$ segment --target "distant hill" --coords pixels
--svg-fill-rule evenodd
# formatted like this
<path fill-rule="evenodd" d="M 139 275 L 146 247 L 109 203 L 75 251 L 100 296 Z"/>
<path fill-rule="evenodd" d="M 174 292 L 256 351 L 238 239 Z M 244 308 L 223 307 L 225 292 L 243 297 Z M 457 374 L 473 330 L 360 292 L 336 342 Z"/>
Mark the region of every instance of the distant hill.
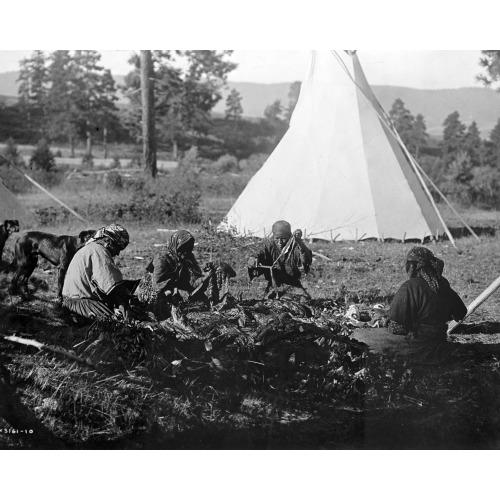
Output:
<path fill-rule="evenodd" d="M 431 90 L 425 90 L 392 86 L 381 86 L 373 85 L 373 90 L 384 108 L 388 112 L 397 98 L 402 99 L 406 107 L 413 115 L 420 114 L 424 116 L 428 131 L 432 135 L 440 136 L 442 132 L 442 125 L 446 117 L 455 111 L 459 112 L 461 121 L 467 124 L 476 121 L 483 137 L 487 137 L 488 133 L 495 125 L 500 117 L 500 94 L 491 89 L 483 88 L 470 88 Z M 288 94 L 291 83 L 268 84 L 229 82 L 222 101 L 218 103 L 214 111 L 223 113 L 225 109 L 225 99 L 232 88 L 236 89 L 242 97 L 242 104 L 245 116 L 254 117 L 263 116 L 264 109 L 278 98 L 285 107 L 288 103 Z"/>
<path fill-rule="evenodd" d="M 406 107 L 413 115 L 420 114 L 424 116 L 428 131 L 432 135 L 441 136 L 443 120 L 451 113 L 458 110 L 462 122 L 469 124 L 475 120 L 483 136 L 487 137 L 489 132 L 495 125 L 500 117 L 500 94 L 491 89 L 477 87 L 454 89 L 426 90 L 392 86 L 375 86 L 371 87 L 384 108 L 389 111 L 394 101 L 398 98 L 402 99 Z M 240 92 L 245 117 L 262 117 L 267 106 L 279 99 L 284 106 L 288 106 L 288 98 L 291 82 L 268 84 L 241 82 L 228 82 L 228 88 L 224 90 L 222 99 L 214 109 L 214 114 L 224 114 L 226 97 L 233 88 Z M 0 73 L 0 102 L 11 104 L 17 96 L 17 85 L 18 72 Z M 117 84 L 122 85 L 124 81 L 124 75 L 113 75 Z M 126 104 L 126 100 L 121 97 L 121 104 Z"/>

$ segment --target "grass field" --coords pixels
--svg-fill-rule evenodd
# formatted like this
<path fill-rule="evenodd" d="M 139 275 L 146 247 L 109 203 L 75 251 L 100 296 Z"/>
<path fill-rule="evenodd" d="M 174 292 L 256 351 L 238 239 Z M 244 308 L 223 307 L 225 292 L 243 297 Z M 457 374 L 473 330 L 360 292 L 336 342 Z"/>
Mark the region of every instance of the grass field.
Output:
<path fill-rule="evenodd" d="M 110 366 L 88 367 L 56 354 L 2 341 L 0 380 L 16 388 L 9 394 L 26 412 L 3 414 L 0 427 L 13 428 L 24 426 L 35 429 L 34 436 L 0 435 L 0 448 L 265 448 L 310 449 L 464 448 L 497 449 L 500 444 L 500 400 L 497 389 L 500 381 L 500 364 L 495 357 L 469 357 L 449 363 L 414 363 L 394 357 L 356 354 L 356 348 L 330 336 L 332 325 L 346 325 L 339 318 L 349 302 L 368 307 L 378 302 L 387 306 L 404 279 L 404 258 L 413 243 L 349 242 L 312 242 L 311 249 L 330 260 L 315 257 L 311 271 L 303 283 L 312 296 L 312 319 L 300 315 L 301 301 L 292 303 L 294 313 L 273 314 L 277 304 L 257 305 L 264 288 L 262 281 L 247 283 L 245 263 L 255 245 L 255 241 L 220 237 L 203 225 L 181 225 L 192 231 L 198 241 L 194 251 L 201 263 L 221 258 L 233 266 L 238 276 L 231 282 L 231 292 L 242 304 L 224 312 L 188 313 L 190 331 L 169 323 L 168 329 L 177 338 L 175 348 L 164 339 L 158 340 L 169 369 L 158 376 L 144 369 L 144 363 L 127 364 L 112 352 L 105 351 Z M 61 347 L 102 362 L 103 352 L 95 347 L 107 334 L 69 323 L 55 304 L 55 269 L 43 263 L 35 272 L 32 282 L 33 299 L 25 301 L 8 293 L 8 274 L 1 275 L 2 332 Z M 445 276 L 468 304 L 499 275 L 500 259 L 499 214 L 471 209 L 462 215 L 481 234 L 479 242 L 471 237 L 457 238 L 458 251 L 446 240 L 429 244 L 430 249 L 445 262 Z M 256 340 L 269 325 L 294 332 L 287 345 L 298 340 L 302 332 L 323 336 L 331 343 L 329 373 L 322 371 L 324 366 L 312 358 L 293 370 L 273 365 L 280 347 L 256 357 Z M 166 242 L 170 233 L 159 229 L 177 229 L 179 224 L 128 223 L 131 243 L 117 260 L 126 278 L 139 278 L 158 247 Z M 456 335 L 454 341 L 497 343 L 500 303 L 498 292 L 466 322 L 471 325 L 488 324 L 490 329 Z M 90 190 L 74 189 L 67 185 L 55 188 L 53 192 L 71 206 L 121 199 L 122 194 L 109 192 L 101 185 Z M 232 198 L 202 198 L 203 213 L 224 213 L 232 204 Z M 46 231 L 71 234 L 85 229 L 80 221 L 75 219 L 42 228 Z M 54 205 L 40 193 L 23 194 L 22 200 L 30 209 Z M 460 227 L 455 216 L 443 206 L 443 215 L 452 228 Z M 7 242 L 5 261 L 11 258 L 13 241 Z M 252 322 L 241 318 L 241 311 L 253 312 Z M 301 340 L 301 346 L 309 348 L 314 344 Z M 32 221 L 22 229 L 34 228 Z"/>

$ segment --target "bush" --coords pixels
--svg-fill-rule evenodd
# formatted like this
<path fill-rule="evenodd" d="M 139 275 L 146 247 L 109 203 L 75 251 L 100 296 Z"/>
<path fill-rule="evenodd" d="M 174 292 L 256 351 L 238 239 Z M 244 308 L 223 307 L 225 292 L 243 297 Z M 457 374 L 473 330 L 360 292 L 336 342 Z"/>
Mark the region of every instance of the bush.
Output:
<path fill-rule="evenodd" d="M 85 153 L 82 157 L 81 163 L 83 168 L 84 167 L 87 168 L 92 169 L 94 165 L 93 160 L 93 156 L 94 155 Z"/>
<path fill-rule="evenodd" d="M 0 165 L 6 164 L 19 167 L 25 167 L 24 161 L 21 156 L 18 150 L 17 146 L 15 142 L 12 138 L 9 138 L 6 143 L 6 145 L 2 152 L 3 157 L 0 157 Z"/>
<path fill-rule="evenodd" d="M 45 170 L 33 170 L 30 175 L 35 181 L 48 188 L 56 186 L 62 183 L 64 179 L 65 175 L 65 169 L 57 169 L 47 171 Z"/>
<path fill-rule="evenodd" d="M 107 223 L 115 221 L 128 222 L 155 222 L 164 224 L 171 223 L 197 223 L 201 221 L 202 217 L 199 210 L 200 196 L 197 194 L 191 194 L 175 193 L 171 196 L 157 194 L 137 191 L 132 195 L 131 199 L 116 203 L 101 204 L 89 203 L 86 208 L 86 217 L 91 220 Z"/>
<path fill-rule="evenodd" d="M 242 170 L 246 173 L 254 173 L 258 171 L 262 167 L 269 157 L 269 154 L 254 154 L 247 159 L 241 160 L 239 164 L 241 170 Z"/>
<path fill-rule="evenodd" d="M 8 189 L 14 193 L 23 193 L 28 192 L 31 188 L 32 184 L 17 170 L 9 166 L 5 163 L 2 165 L 0 162 L 0 177 L 3 181 Z"/>
<path fill-rule="evenodd" d="M 472 203 L 481 207 L 482 208 L 487 208 L 500 209 L 500 173 L 497 169 L 493 169 L 489 167 L 479 168 L 474 170 L 474 177 L 471 182 L 471 199 Z"/>
<path fill-rule="evenodd" d="M 30 159 L 29 164 L 30 168 L 34 168 L 43 171 L 48 172 L 54 169 L 56 165 L 55 158 L 50 149 L 46 140 L 42 138 L 38 143 L 37 147 L 33 153 Z"/>
<path fill-rule="evenodd" d="M 235 172 L 239 172 L 240 170 L 238 159 L 231 155 L 227 154 L 222 156 L 214 163 L 214 167 L 217 172 L 220 173 Z"/>
<path fill-rule="evenodd" d="M 41 226 L 46 225 L 52 226 L 60 223 L 64 223 L 68 222 L 73 215 L 68 212 L 67 210 L 61 207 L 55 207 L 52 206 L 44 208 L 38 208 L 34 210 L 34 215 L 36 224 Z"/>
<path fill-rule="evenodd" d="M 171 218 L 176 222 L 197 223 L 201 222 L 202 218 L 199 208 L 201 195 L 198 193 L 188 193 L 188 194 L 176 192 L 170 200 L 172 211 Z"/>
<path fill-rule="evenodd" d="M 192 170 L 197 173 L 201 172 L 202 161 L 198 153 L 198 149 L 196 146 L 192 146 L 189 150 L 185 152 L 183 158 L 180 160 L 178 168 L 182 171 Z"/>
<path fill-rule="evenodd" d="M 106 174 L 104 178 L 104 183 L 107 188 L 114 191 L 122 190 L 124 185 L 122 176 L 117 172 L 115 171 L 111 171 L 107 173 Z"/>

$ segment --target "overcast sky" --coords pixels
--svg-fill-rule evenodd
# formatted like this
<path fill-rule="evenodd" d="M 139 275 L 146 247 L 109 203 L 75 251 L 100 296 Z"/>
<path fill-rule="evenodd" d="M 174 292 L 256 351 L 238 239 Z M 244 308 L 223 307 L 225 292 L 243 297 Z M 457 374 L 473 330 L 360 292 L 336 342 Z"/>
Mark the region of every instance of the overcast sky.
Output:
<path fill-rule="evenodd" d="M 359 49 L 358 54 L 370 84 L 378 84 L 430 89 L 454 88 L 479 86 L 474 77 L 481 71 L 478 63 L 481 51 L 468 50 L 372 51 Z M 239 67 L 229 75 L 229 80 L 242 82 L 278 83 L 304 79 L 311 53 L 307 50 L 235 50 L 231 58 Z M 127 60 L 133 51 L 119 50 L 103 50 L 102 64 L 110 68 L 115 75 L 125 75 L 130 69 Z M 20 59 L 30 55 L 32 51 L 0 51 L 0 72 L 18 70 Z"/>

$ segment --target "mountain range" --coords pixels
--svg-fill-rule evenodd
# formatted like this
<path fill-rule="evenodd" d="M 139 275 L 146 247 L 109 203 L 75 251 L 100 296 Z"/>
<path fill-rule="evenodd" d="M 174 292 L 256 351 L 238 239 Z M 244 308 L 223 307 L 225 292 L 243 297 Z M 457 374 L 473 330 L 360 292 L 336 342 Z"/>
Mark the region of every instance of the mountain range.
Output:
<path fill-rule="evenodd" d="M 384 108 L 388 112 L 395 100 L 399 98 L 404 102 L 405 106 L 413 115 L 423 114 L 428 133 L 434 136 L 442 135 L 442 126 L 446 117 L 455 111 L 459 112 L 461 121 L 467 125 L 475 120 L 482 134 L 483 138 L 487 138 L 491 130 L 500 118 L 500 93 L 488 88 L 474 87 L 451 89 L 428 90 L 384 85 L 373 85 L 372 89 Z M 214 109 L 214 113 L 224 114 L 226 98 L 232 88 L 238 91 L 242 98 L 243 115 L 247 117 L 254 118 L 263 116 L 265 108 L 278 99 L 284 107 L 288 106 L 290 86 L 291 82 L 267 84 L 230 81 L 223 93 L 223 98 Z M 6 104 L 11 104 L 16 101 L 18 84 L 18 71 L 0 73 L 0 96 Z M 119 75 L 114 77 L 117 84 L 122 85 L 125 77 Z M 121 103 L 126 104 L 127 100 L 121 97 Z"/>

